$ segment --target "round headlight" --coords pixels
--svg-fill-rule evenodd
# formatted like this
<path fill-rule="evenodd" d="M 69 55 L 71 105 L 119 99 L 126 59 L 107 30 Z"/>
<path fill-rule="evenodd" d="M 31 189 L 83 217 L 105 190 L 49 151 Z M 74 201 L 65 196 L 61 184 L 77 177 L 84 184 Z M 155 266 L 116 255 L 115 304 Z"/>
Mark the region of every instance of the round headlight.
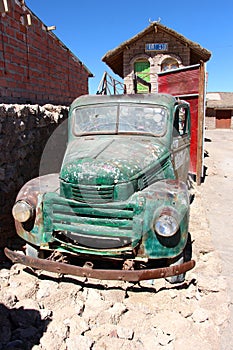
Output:
<path fill-rule="evenodd" d="M 178 231 L 179 227 L 177 220 L 172 216 L 170 215 L 164 214 L 157 218 L 154 225 L 154 228 L 157 234 L 164 237 L 168 237 L 173 235 Z"/>
<path fill-rule="evenodd" d="M 20 222 L 25 222 L 29 220 L 32 217 L 33 213 L 33 208 L 31 205 L 24 201 L 17 201 L 13 207 L 12 212 L 14 219 Z"/>

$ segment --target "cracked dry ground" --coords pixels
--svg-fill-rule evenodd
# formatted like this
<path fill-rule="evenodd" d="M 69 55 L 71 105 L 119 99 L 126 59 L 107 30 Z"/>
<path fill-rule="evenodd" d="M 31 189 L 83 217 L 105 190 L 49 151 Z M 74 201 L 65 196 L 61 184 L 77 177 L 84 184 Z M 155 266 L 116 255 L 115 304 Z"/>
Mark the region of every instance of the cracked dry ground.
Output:
<path fill-rule="evenodd" d="M 70 276 L 62 277 L 47 272 L 33 273 L 30 269 L 18 264 L 12 265 L 2 264 L 0 272 L 0 349 L 69 350 L 131 349 L 135 350 L 146 349 L 162 349 L 166 350 L 181 349 L 217 350 L 221 349 L 220 338 L 221 331 L 227 325 L 229 314 L 226 282 L 221 275 L 221 265 L 219 257 L 213 248 L 208 224 L 198 187 L 194 187 L 195 198 L 191 206 L 191 217 L 190 230 L 193 242 L 193 256 L 196 261 L 196 267 L 186 274 L 186 281 L 180 285 L 172 285 L 162 279 L 154 281 L 154 285 L 147 282 L 137 284 L 111 281 L 87 280 Z"/>

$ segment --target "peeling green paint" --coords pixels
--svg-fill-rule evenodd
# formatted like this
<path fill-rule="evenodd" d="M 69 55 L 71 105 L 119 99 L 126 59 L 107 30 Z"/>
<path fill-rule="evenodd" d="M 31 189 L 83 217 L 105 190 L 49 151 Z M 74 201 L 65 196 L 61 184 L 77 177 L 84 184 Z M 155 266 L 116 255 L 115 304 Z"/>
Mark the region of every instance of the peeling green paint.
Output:
<path fill-rule="evenodd" d="M 41 178 L 43 183 L 49 183 L 40 191 L 40 180 L 37 181 L 35 196 L 36 217 L 33 228 L 29 232 L 21 224 L 17 224 L 19 235 L 32 244 L 43 247 L 46 243 L 57 250 L 89 255 L 138 259 L 157 259 L 172 258 L 181 254 L 187 241 L 189 217 L 189 200 L 187 188 L 185 184 L 188 175 L 190 132 L 188 128 L 183 135 L 175 135 L 173 128 L 176 112 L 179 107 L 178 101 L 174 97 L 167 95 L 151 95 L 93 96 L 83 96 L 74 101 L 70 108 L 69 117 L 69 141 L 59 176 L 58 186 L 53 186 L 52 182 L 55 178 L 47 176 Z M 98 110 L 100 106 L 113 106 L 115 112 L 124 111 L 125 105 L 128 112 L 132 106 L 137 105 L 137 113 L 141 113 L 142 117 L 153 108 L 166 115 L 166 125 L 157 137 L 148 125 L 151 118 L 147 120 L 147 130 L 138 130 L 134 129 L 122 132 L 119 127 L 120 115 L 114 115 L 116 122 L 112 133 L 98 132 L 90 127 L 87 133 L 76 135 L 76 131 L 82 129 L 74 126 L 79 108 L 88 113 L 89 108 Z M 179 231 L 171 237 L 160 237 L 154 230 L 154 222 L 164 210 L 174 213 L 179 223 Z M 189 106 L 181 101 L 180 106 L 185 107 L 189 119 Z M 155 122 L 159 122 L 162 117 L 156 115 Z M 133 123 L 129 116 L 130 122 L 127 126 L 133 128 Z M 96 113 L 96 117 L 100 118 L 100 113 Z"/>

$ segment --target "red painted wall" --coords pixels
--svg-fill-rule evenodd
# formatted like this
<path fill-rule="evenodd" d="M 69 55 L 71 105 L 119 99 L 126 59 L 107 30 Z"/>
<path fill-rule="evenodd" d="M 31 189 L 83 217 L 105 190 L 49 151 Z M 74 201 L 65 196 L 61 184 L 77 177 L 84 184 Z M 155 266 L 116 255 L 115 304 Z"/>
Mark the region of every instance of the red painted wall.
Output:
<path fill-rule="evenodd" d="M 8 0 L 9 13 L 0 13 L 0 103 L 33 103 L 43 104 L 48 103 L 69 105 L 76 97 L 88 93 L 88 78 L 92 76 L 90 72 L 80 60 L 70 52 L 68 48 L 50 31 L 48 31 L 45 25 L 31 12 L 29 8 L 21 4 L 19 0 Z M 31 14 L 31 25 L 28 25 L 27 14 Z"/>
<path fill-rule="evenodd" d="M 190 155 L 190 173 L 197 174 L 197 161 L 198 139 L 198 116 L 199 82 L 200 76 L 199 69 L 199 65 L 193 65 L 195 66 L 183 67 L 185 68 L 175 70 L 171 72 L 169 71 L 159 74 L 158 83 L 158 88 L 159 92 L 171 94 L 175 96 L 181 96 L 181 99 L 183 99 L 190 103 L 191 121 L 191 132 Z"/>

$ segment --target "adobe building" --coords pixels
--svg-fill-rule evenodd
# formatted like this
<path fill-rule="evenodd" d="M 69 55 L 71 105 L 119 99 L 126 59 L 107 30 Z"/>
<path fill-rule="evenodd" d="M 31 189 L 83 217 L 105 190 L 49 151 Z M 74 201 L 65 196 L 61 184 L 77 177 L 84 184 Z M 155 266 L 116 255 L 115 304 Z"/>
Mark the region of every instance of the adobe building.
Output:
<path fill-rule="evenodd" d="M 141 32 L 112 50 L 107 52 L 102 59 L 112 70 L 116 74 L 124 80 L 124 89 L 127 94 L 154 92 L 168 93 L 185 100 L 190 103 L 192 129 L 191 127 L 190 164 L 190 172 L 196 178 L 197 184 L 201 184 L 201 179 L 203 175 L 203 147 L 204 131 L 206 78 L 205 63 L 211 58 L 211 52 L 173 30 L 163 25 L 159 21 L 153 22 Z"/>
<path fill-rule="evenodd" d="M 86 66 L 60 41 L 52 31 L 54 26 L 48 27 L 27 7 L 24 0 L 0 0 L 0 99 L 0 103 L 17 103 L 38 104 L 42 105 L 48 103 L 54 104 L 69 105 L 76 97 L 88 93 L 88 79 L 93 76 Z"/>
<path fill-rule="evenodd" d="M 233 129 L 233 92 L 209 92 L 206 96 L 206 112 L 205 125 L 207 129 L 213 129 L 218 128 L 223 129 Z"/>
<path fill-rule="evenodd" d="M 187 39 L 182 35 L 158 22 L 152 22 L 148 27 L 138 34 L 121 44 L 116 48 L 106 53 L 102 59 L 112 70 L 116 74 L 123 78 L 126 89 L 126 93 L 134 93 L 134 84 L 133 80 L 135 74 L 147 81 L 151 83 L 151 92 L 158 92 L 158 73 L 181 68 L 192 65 L 200 64 L 200 62 L 206 62 L 211 58 L 211 53 L 196 43 Z M 138 92 L 147 92 L 149 87 L 139 85 Z"/>

